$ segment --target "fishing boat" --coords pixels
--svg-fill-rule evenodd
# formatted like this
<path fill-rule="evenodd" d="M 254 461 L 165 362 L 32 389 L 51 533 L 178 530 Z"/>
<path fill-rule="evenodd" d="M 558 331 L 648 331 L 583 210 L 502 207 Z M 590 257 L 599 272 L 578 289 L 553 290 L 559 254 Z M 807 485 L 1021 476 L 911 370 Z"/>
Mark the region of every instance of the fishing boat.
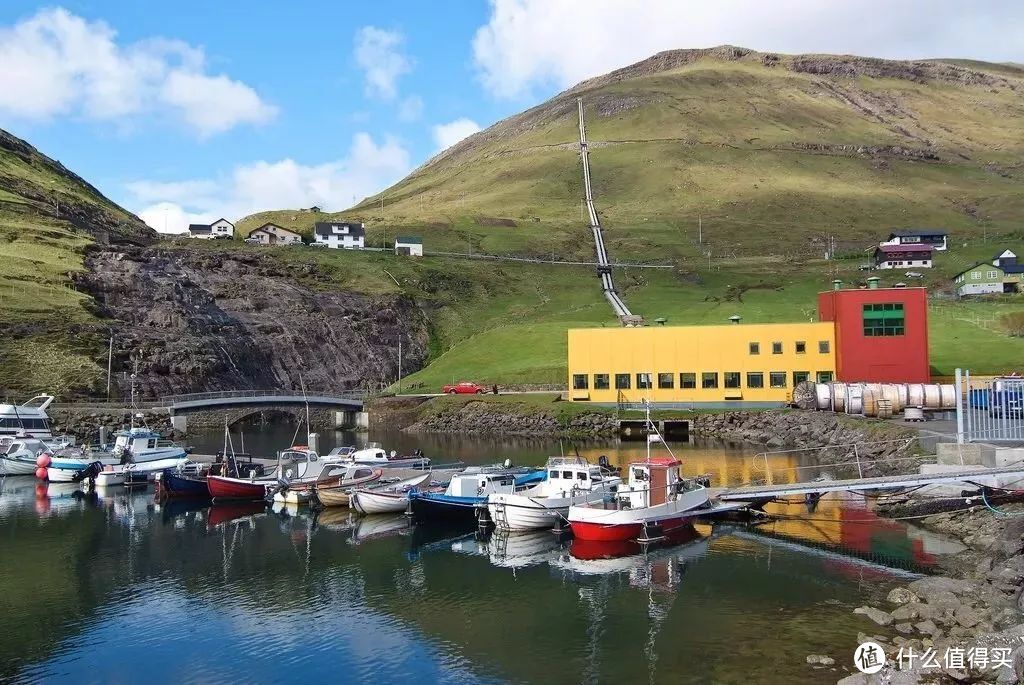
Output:
<path fill-rule="evenodd" d="M 188 454 L 185 448 L 171 441 L 163 440 L 161 434 L 148 428 L 131 426 L 115 433 L 115 442 L 111 450 L 93 450 L 78 448 L 70 448 L 58 451 L 53 454 L 46 468 L 48 480 L 55 482 L 76 482 L 83 479 L 82 472 L 96 463 L 100 464 L 99 472 L 108 471 L 120 472 L 131 464 L 131 471 L 136 475 L 146 474 L 147 479 L 154 474 L 169 468 L 176 468 L 188 461 Z M 114 480 L 115 476 L 108 476 L 104 479 Z"/>
<path fill-rule="evenodd" d="M 9 476 L 22 475 L 33 475 L 39 467 L 38 458 L 49 451 L 48 447 L 42 440 L 24 435 L 23 437 L 3 436 L 0 440 L 0 474 Z"/>
<path fill-rule="evenodd" d="M 275 482 L 273 478 L 237 478 L 225 476 L 208 475 L 206 481 L 209 496 L 216 502 L 227 500 L 252 501 L 263 500 L 267 497 L 268 488 L 273 486 Z"/>
<path fill-rule="evenodd" d="M 679 472 L 680 462 L 666 445 L 656 426 L 651 420 L 648 405 L 646 422 L 648 430 L 646 461 L 629 463 L 627 488 L 620 487 L 612 501 L 603 501 L 570 506 L 567 517 L 574 537 L 581 540 L 604 541 L 622 541 L 627 540 L 650 541 L 664 537 L 676 529 L 690 525 L 692 518 L 711 505 L 709 490 L 699 481 L 681 478 Z M 670 457 L 651 457 L 651 445 L 656 443 L 665 445 Z"/>
<path fill-rule="evenodd" d="M 487 497 L 492 493 L 511 493 L 529 486 L 547 477 L 547 472 L 543 470 L 510 469 L 489 467 L 472 467 L 452 478 L 445 492 L 426 492 L 414 491 L 409 494 L 410 510 L 414 519 L 418 521 L 446 521 L 454 523 L 475 523 L 477 519 L 476 506 L 487 503 Z"/>
<path fill-rule="evenodd" d="M 426 473 L 393 483 L 372 488 L 356 488 L 349 494 L 349 505 L 360 514 L 374 514 L 403 512 L 408 508 L 410 491 L 430 484 L 433 475 L 430 471 Z"/>
<path fill-rule="evenodd" d="M 578 457 L 550 457 L 545 466 L 548 478 L 531 487 L 514 493 L 495 492 L 487 496 L 487 509 L 489 517 L 496 527 L 502 530 L 523 530 L 552 528 L 558 520 L 567 517 L 570 506 L 598 502 L 613 498 L 621 480 L 619 476 Z"/>

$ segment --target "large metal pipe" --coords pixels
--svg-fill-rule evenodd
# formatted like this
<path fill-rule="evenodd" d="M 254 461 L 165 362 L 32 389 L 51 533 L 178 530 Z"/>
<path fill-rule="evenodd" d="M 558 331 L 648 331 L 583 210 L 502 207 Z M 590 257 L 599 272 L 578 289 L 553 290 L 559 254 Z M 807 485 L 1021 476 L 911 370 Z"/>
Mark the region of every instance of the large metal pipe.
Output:
<path fill-rule="evenodd" d="M 919 408 L 932 411 L 954 409 L 956 398 L 955 386 L 948 384 L 853 383 L 838 382 L 826 383 L 805 382 L 794 390 L 794 401 L 800 408 L 870 416 L 887 415 L 901 412 L 908 408 Z"/>

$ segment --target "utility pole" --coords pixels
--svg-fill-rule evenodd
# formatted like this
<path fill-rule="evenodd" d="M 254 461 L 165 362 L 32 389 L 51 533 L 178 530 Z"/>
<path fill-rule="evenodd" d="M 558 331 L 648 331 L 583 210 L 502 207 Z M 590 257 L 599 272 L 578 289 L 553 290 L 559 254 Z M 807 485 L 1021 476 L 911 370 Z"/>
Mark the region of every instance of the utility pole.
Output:
<path fill-rule="evenodd" d="M 402 388 L 402 342 L 401 337 L 399 337 L 398 344 L 398 394 L 401 394 Z"/>
<path fill-rule="evenodd" d="M 111 384 L 112 363 L 113 333 L 111 330 L 109 342 L 108 353 L 107 378 L 106 393 L 106 397 L 108 401 L 110 400 Z"/>

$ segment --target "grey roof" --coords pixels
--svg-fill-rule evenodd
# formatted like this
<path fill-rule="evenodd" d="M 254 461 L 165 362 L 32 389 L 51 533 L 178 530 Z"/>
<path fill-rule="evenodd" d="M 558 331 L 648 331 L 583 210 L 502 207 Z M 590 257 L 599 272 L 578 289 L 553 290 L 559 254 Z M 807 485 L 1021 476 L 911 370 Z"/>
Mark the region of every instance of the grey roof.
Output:
<path fill-rule="evenodd" d="M 914 230 L 904 230 L 892 231 L 890 238 L 891 237 L 901 237 L 924 236 L 944 236 L 949 235 L 947 231 L 939 229 L 916 229 Z"/>
<path fill-rule="evenodd" d="M 422 244 L 422 239 L 417 236 L 398 236 L 395 240 L 396 243 L 409 244 Z"/>
<path fill-rule="evenodd" d="M 202 234 L 211 232 L 211 224 L 190 224 L 188 227 L 188 231 L 193 234 Z"/>
<path fill-rule="evenodd" d="M 348 231 L 344 234 L 354 237 L 361 237 L 365 236 L 365 228 L 363 224 L 359 222 L 315 222 L 314 234 L 326 237 L 335 234 L 333 227 L 347 227 Z"/>

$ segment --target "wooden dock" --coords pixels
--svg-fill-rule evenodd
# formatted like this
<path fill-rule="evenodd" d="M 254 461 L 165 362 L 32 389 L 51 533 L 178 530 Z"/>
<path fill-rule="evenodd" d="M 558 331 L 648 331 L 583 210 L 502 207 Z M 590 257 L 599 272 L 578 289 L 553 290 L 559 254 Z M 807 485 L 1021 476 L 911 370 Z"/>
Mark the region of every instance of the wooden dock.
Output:
<path fill-rule="evenodd" d="M 802 495 L 819 495 L 824 493 L 845 491 L 856 492 L 905 489 L 932 485 L 956 483 L 960 482 L 969 484 L 983 478 L 997 476 L 1001 477 L 1016 476 L 1024 480 L 1024 466 L 980 469 L 967 469 L 926 475 L 915 474 L 836 480 L 826 480 L 780 484 L 723 488 L 718 495 L 722 502 L 747 502 Z"/>

